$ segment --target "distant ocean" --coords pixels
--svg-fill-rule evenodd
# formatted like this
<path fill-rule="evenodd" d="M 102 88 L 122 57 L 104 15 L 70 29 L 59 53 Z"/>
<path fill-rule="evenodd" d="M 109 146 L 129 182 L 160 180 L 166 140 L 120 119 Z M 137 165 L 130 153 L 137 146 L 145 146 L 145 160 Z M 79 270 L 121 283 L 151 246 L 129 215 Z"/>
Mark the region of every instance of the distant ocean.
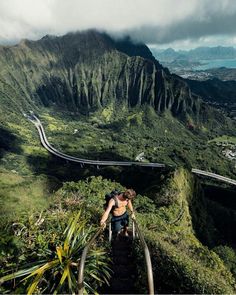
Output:
<path fill-rule="evenodd" d="M 205 70 L 209 69 L 222 67 L 231 68 L 236 68 L 236 59 L 219 59 L 215 60 L 201 60 L 199 61 L 203 64 L 194 67 L 194 70 Z"/>

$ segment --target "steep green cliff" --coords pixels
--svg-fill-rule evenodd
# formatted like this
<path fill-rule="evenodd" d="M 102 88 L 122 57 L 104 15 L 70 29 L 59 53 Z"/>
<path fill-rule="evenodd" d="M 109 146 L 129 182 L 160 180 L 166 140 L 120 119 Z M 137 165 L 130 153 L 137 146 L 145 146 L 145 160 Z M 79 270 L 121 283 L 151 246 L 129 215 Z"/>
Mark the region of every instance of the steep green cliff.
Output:
<path fill-rule="evenodd" d="M 181 168 L 169 173 L 151 178 L 153 183 L 148 182 L 148 177 L 143 174 L 142 181 L 146 183 L 145 192 L 138 194 L 134 201 L 134 207 L 136 211 L 136 218 L 150 250 L 153 268 L 156 293 L 165 294 L 233 294 L 236 290 L 236 283 L 235 262 L 228 260 L 234 256 L 233 244 L 228 243 L 225 247 L 226 240 L 218 241 L 218 248 L 206 247 L 199 234 L 202 228 L 212 226 L 212 230 L 207 233 L 213 237 L 216 230 L 207 212 L 202 188 L 198 180 L 185 169 Z M 25 263 L 42 260 L 42 253 L 46 253 L 61 242 L 62 232 L 66 225 L 71 214 L 77 212 L 83 208 L 83 218 L 87 217 L 87 224 L 97 227 L 103 211 L 104 195 L 115 188 L 125 190 L 121 177 L 117 182 L 101 177 L 92 176 L 84 180 L 73 182 L 65 182 L 61 188 L 50 195 L 48 200 L 49 208 L 43 210 L 43 203 L 40 208 L 41 212 L 37 211 L 29 217 L 21 216 L 19 223 L 15 224 L 14 232 L 8 227 L 8 236 L 2 246 L 2 256 L 0 256 L 0 262 L 3 266 L 0 270 L 0 277 L 7 271 L 12 271 L 16 266 L 21 269 Z M 146 294 L 148 289 L 146 268 L 143 250 L 138 239 L 134 244 L 134 249 L 136 280 L 136 287 L 135 294 Z M 20 284 L 20 279 L 12 284 L 4 284 L 0 290 L 25 293 L 26 285 Z M 130 170 L 130 176 L 126 178 L 126 182 L 130 187 L 132 175 Z M 108 237 L 105 232 L 104 239 L 100 237 L 99 241 L 106 242 Z M 22 179 L 18 179 L 20 189 L 23 184 Z M 227 231 L 227 223 L 221 231 Z M 217 209 L 217 205 L 212 205 L 212 210 Z M 136 187 L 140 186 L 140 183 L 136 182 Z M 11 255 L 14 249 L 15 256 Z M 43 286 L 43 281 L 39 284 Z M 231 233 L 233 237 L 233 228 Z"/>
<path fill-rule="evenodd" d="M 8 47 L 0 47 L 0 76 L 1 106 L 21 110 L 26 110 L 31 107 L 48 106 L 54 105 L 74 111 L 89 112 L 105 107 L 112 102 L 123 102 L 129 107 L 140 106 L 147 103 L 159 113 L 170 110 L 174 116 L 184 119 L 189 115 L 197 121 L 209 121 L 207 113 L 215 113 L 201 101 L 198 96 L 192 93 L 186 83 L 175 75 L 171 75 L 168 70 L 163 68 L 154 58 L 149 50 L 145 45 L 139 44 L 135 45 L 130 40 L 116 41 L 104 34 L 93 31 L 81 32 L 83 33 L 68 34 L 62 37 L 47 36 L 38 41 L 23 40 L 19 45 Z M 217 115 L 217 112 L 212 116 L 214 120 Z M 224 116 L 219 119 L 225 121 Z"/>
<path fill-rule="evenodd" d="M 149 205 L 148 209 L 145 212 L 145 203 L 143 200 L 143 213 L 138 215 L 139 219 L 142 223 L 148 244 L 151 249 L 157 293 L 181 293 L 179 294 L 194 293 L 200 294 L 234 293 L 236 289 L 235 278 L 235 273 L 217 254 L 217 249 L 208 248 L 203 242 L 202 236 L 198 234 L 202 231 L 208 234 L 208 238 L 213 238 L 217 229 L 212 222 L 211 217 L 205 206 L 206 200 L 201 186 L 197 179 L 192 176 L 189 172 L 183 169 L 177 169 L 163 184 L 161 190 L 153 189 L 146 194 L 152 200 L 153 204 L 150 210 L 150 203 L 146 201 Z M 145 272 L 140 269 L 140 287 L 145 281 Z M 227 231 L 231 229 L 226 224 L 221 231 Z M 217 204 L 211 204 L 213 212 L 217 208 Z M 217 240 L 220 245 L 228 242 Z M 234 249 L 230 248 L 233 254 Z M 142 260 L 138 261 L 141 265 Z"/>

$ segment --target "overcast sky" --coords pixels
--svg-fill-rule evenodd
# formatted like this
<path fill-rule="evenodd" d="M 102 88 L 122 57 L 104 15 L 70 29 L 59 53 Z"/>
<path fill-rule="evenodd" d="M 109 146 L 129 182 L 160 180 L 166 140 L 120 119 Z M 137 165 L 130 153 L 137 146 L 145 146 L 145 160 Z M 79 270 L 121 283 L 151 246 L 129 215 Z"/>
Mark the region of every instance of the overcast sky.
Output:
<path fill-rule="evenodd" d="M 91 28 L 95 28 L 120 35 L 125 34 L 130 34 L 135 40 L 142 41 L 150 45 L 156 43 L 158 47 L 191 48 L 198 46 L 212 46 L 219 45 L 236 47 L 236 0 L 120 0 L 0 0 L 0 44 L 14 43 L 24 38 L 31 39 L 38 39 L 47 34 L 61 35 L 71 31 L 82 30 Z"/>

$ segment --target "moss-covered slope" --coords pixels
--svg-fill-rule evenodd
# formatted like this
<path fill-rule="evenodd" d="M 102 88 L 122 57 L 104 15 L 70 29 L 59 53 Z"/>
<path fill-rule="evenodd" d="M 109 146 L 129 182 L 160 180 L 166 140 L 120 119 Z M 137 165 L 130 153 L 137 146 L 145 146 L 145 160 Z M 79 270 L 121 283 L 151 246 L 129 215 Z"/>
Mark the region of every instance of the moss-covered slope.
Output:
<path fill-rule="evenodd" d="M 216 253 L 201 243 L 194 229 L 196 225 L 192 215 L 197 203 L 201 203 L 202 197 L 202 191 L 196 180 L 185 169 L 179 169 L 167 180 L 166 184 L 158 193 L 154 191 L 148 196 L 152 198 L 153 204 L 152 214 L 149 210 L 138 215 L 138 221 L 142 224 L 147 242 L 151 250 L 156 288 L 161 293 L 235 293 L 235 278 L 233 275 Z M 202 223 L 204 226 L 204 216 L 206 212 L 198 211 L 198 225 Z M 144 277 L 144 272 L 140 271 L 140 279 Z M 211 216 L 208 216 L 209 221 Z"/>

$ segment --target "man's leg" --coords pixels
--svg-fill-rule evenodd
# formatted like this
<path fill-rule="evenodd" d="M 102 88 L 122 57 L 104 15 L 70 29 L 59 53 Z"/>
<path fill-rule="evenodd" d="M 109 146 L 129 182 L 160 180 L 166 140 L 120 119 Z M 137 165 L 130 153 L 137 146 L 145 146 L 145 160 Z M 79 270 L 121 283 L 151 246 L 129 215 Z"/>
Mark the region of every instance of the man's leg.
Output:
<path fill-rule="evenodd" d="M 123 231 L 123 235 L 125 236 L 129 236 L 128 233 L 129 218 L 128 214 L 126 214 L 126 215 L 122 221 Z"/>
<path fill-rule="evenodd" d="M 122 222 L 118 219 L 119 218 L 113 217 L 111 222 L 112 228 L 112 238 L 113 240 L 117 239 L 120 233 L 122 228 L 121 223 Z"/>

